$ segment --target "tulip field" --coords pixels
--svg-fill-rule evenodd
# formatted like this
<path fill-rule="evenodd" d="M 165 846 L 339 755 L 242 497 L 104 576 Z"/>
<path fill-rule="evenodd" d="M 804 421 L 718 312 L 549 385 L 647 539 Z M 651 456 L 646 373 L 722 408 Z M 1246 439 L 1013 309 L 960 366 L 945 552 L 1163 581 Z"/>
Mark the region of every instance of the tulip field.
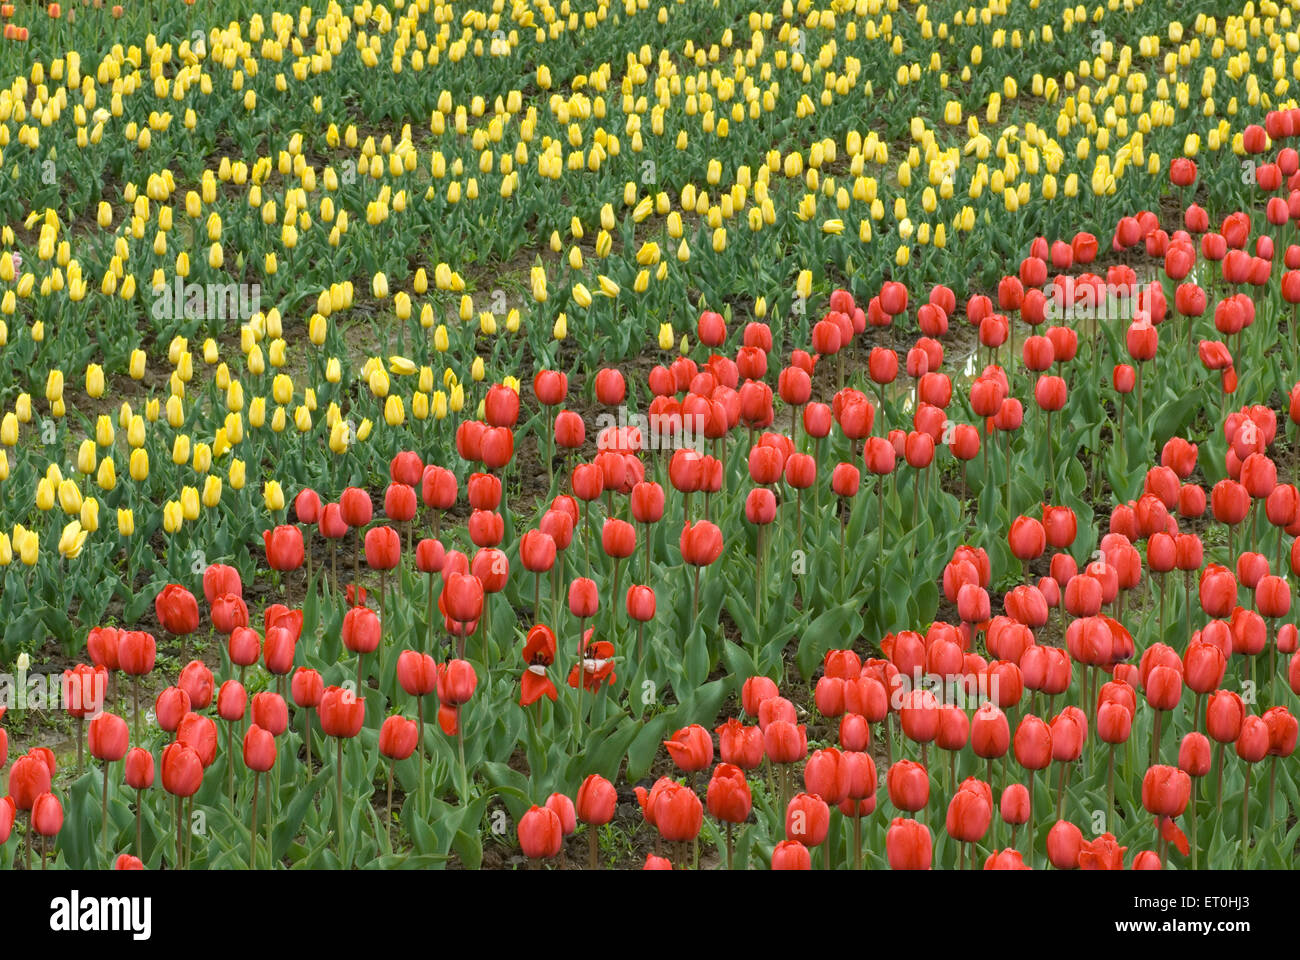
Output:
<path fill-rule="evenodd" d="M 499 870 L 1288 869 L 1300 858 L 1300 642 L 1293 586 L 1300 569 L 1300 0 L 1108 1 L 720 0 L 150 0 L 12 1 L 0 13 L 0 870 L 487 869 Z"/>

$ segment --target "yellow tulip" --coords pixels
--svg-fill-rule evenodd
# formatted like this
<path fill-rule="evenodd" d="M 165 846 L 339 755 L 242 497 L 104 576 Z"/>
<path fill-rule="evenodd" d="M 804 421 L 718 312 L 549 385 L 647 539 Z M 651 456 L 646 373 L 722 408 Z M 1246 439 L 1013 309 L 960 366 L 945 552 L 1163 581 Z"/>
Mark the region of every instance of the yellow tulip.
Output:
<path fill-rule="evenodd" d="M 60 555 L 66 559 L 76 559 L 80 554 L 88 534 L 83 530 L 79 520 L 73 520 L 65 525 L 59 538 L 58 549 Z"/>
<path fill-rule="evenodd" d="M 111 457 L 106 457 L 100 461 L 96 476 L 96 483 L 102 490 L 110 491 L 114 489 L 116 485 L 116 477 L 114 461 Z"/>
<path fill-rule="evenodd" d="M 131 537 L 134 533 L 134 519 L 132 509 L 119 508 L 117 511 L 118 529 L 119 536 L 124 537 Z"/>
<path fill-rule="evenodd" d="M 392 394 L 385 400 L 384 413 L 385 422 L 391 427 L 401 426 L 405 421 L 405 411 L 403 402 L 400 396 L 396 394 Z"/>
<path fill-rule="evenodd" d="M 105 389 L 105 378 L 103 369 L 100 365 L 91 363 L 87 367 L 85 377 L 86 394 L 92 398 L 99 398 L 103 396 Z"/>
<path fill-rule="evenodd" d="M 329 438 L 329 449 L 338 456 L 345 453 L 349 444 L 349 432 L 346 422 L 337 419 L 332 425 Z"/>
<path fill-rule="evenodd" d="M 178 501 L 168 501 L 164 504 L 163 513 L 163 523 L 164 531 L 169 534 L 175 534 L 183 527 L 184 517 L 181 505 Z"/>
<path fill-rule="evenodd" d="M 217 507 L 220 501 L 223 485 L 221 479 L 214 475 L 208 475 L 205 481 L 202 496 L 203 505 L 209 509 Z"/>
<path fill-rule="evenodd" d="M 80 512 L 82 504 L 82 497 L 79 489 L 74 481 L 70 479 L 65 479 L 58 486 L 58 494 L 60 506 L 66 514 L 75 514 Z"/>
<path fill-rule="evenodd" d="M 48 373 L 45 391 L 45 397 L 48 402 L 53 403 L 62 398 L 63 384 L 63 375 L 61 371 L 57 369 L 53 369 Z"/>
<path fill-rule="evenodd" d="M 93 533 L 97 531 L 99 526 L 99 501 L 93 497 L 87 497 L 83 503 L 79 515 L 81 526 L 87 533 Z"/>
<path fill-rule="evenodd" d="M 96 442 L 88 438 L 81 442 L 78 448 L 76 467 L 78 471 L 84 475 L 89 475 L 95 472 L 98 460 Z"/>
<path fill-rule="evenodd" d="M 291 378 L 285 374 L 279 374 L 274 377 L 272 384 L 272 394 L 275 402 L 282 405 L 286 405 L 291 402 L 293 395 L 293 383 Z"/>
<path fill-rule="evenodd" d="M 266 508 L 273 512 L 284 509 L 285 503 L 285 495 L 279 482 L 273 479 L 264 482 L 263 497 Z"/>
<path fill-rule="evenodd" d="M 40 480 L 37 485 L 35 499 L 35 504 L 38 510 L 45 512 L 50 511 L 54 507 L 56 499 L 56 487 L 46 476 Z"/>
<path fill-rule="evenodd" d="M 25 531 L 20 545 L 18 541 L 17 533 L 15 533 L 14 546 L 18 549 L 21 561 L 26 566 L 31 567 L 35 565 L 39 556 L 39 534 L 34 531 Z M 21 528 L 17 526 L 16 531 Z"/>

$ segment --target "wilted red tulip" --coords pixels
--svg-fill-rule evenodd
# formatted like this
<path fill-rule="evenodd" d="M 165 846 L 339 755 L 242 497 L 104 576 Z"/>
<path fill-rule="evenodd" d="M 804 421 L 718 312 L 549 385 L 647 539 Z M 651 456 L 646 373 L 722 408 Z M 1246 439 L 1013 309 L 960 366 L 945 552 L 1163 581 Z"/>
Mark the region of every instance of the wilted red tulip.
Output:
<path fill-rule="evenodd" d="M 1077 867 L 1082 870 L 1120 870 L 1123 866 L 1123 857 L 1127 847 L 1119 846 L 1112 834 L 1107 833 L 1090 841 L 1080 841 L 1077 857 Z"/>

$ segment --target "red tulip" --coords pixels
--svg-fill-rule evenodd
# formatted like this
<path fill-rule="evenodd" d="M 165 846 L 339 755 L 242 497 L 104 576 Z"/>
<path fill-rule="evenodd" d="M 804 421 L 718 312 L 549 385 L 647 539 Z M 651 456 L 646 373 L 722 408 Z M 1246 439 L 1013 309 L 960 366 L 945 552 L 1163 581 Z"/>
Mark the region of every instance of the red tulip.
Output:
<path fill-rule="evenodd" d="M 457 707 L 466 703 L 472 698 L 477 684 L 477 675 L 472 665 L 466 660 L 455 659 L 439 667 L 439 674 L 436 688 L 440 701 L 444 704 Z"/>
<path fill-rule="evenodd" d="M 401 451 L 394 456 L 390 462 L 390 477 L 392 481 L 412 488 L 419 484 L 424 470 L 424 465 L 419 455 L 413 451 Z"/>
<path fill-rule="evenodd" d="M 1211 749 L 1209 741 L 1203 734 L 1194 731 L 1186 734 L 1180 744 L 1178 759 L 1178 768 L 1191 777 L 1202 777 L 1208 774 L 1211 768 Z"/>
<path fill-rule="evenodd" d="M 706 791 L 708 809 L 711 815 L 717 820 L 728 823 L 744 823 L 748 818 L 752 809 L 752 795 L 743 771 L 731 763 L 721 763 L 714 770 Z"/>
<path fill-rule="evenodd" d="M 1048 832 L 1047 841 L 1047 851 L 1049 860 L 1055 868 L 1065 870 L 1074 869 L 1079 866 L 1080 853 L 1084 843 L 1081 831 L 1077 826 L 1067 820 L 1058 820 Z"/>
<path fill-rule="evenodd" d="M 764 747 L 768 757 L 774 763 L 794 763 L 805 758 L 807 751 L 806 733 L 804 727 L 787 720 L 772 720 L 763 730 Z"/>
<path fill-rule="evenodd" d="M 563 829 L 559 816 L 548 807 L 534 805 L 524 814 L 519 823 L 517 832 L 522 853 L 531 859 L 544 859 L 558 855 L 563 844 Z"/>
<path fill-rule="evenodd" d="M 224 681 L 219 690 L 217 696 L 217 714 L 224 721 L 233 723 L 242 720 L 245 714 L 247 705 L 247 694 L 245 688 L 235 679 Z"/>
<path fill-rule="evenodd" d="M 206 601 L 211 605 L 220 596 L 231 594 L 242 598 L 242 584 L 238 571 L 231 566 L 220 564 L 210 564 L 203 572 L 203 588 Z M 299 494 L 299 498 L 312 491 L 305 490 Z"/>
<path fill-rule="evenodd" d="M 326 538 L 336 540 L 345 536 L 349 528 L 343 519 L 340 507 L 335 503 L 323 505 L 318 525 L 321 534 Z"/>
<path fill-rule="evenodd" d="M 271 732 L 253 723 L 245 734 L 243 741 L 243 757 L 245 765 L 257 774 L 264 773 L 272 769 L 276 763 L 277 749 L 275 739 Z"/>
<path fill-rule="evenodd" d="M 958 843 L 974 843 L 983 838 L 992 821 L 992 805 L 991 792 L 988 785 L 974 778 L 967 778 L 955 792 L 948 806 L 946 817 L 946 830 Z"/>
<path fill-rule="evenodd" d="M 52 793 L 46 792 L 36 798 L 31 809 L 30 818 L 31 829 L 44 838 L 54 837 L 58 834 L 62 827 L 64 820 L 64 812 L 62 806 L 58 800 Z"/>
<path fill-rule="evenodd" d="M 787 807 L 785 818 L 785 831 L 787 840 L 796 840 L 807 846 L 817 846 L 825 841 L 829 829 L 830 815 L 829 806 L 820 796 L 804 793 L 800 793 L 792 798 Z"/>
<path fill-rule="evenodd" d="M 1141 797 L 1143 806 L 1147 811 L 1156 815 L 1174 818 L 1181 816 L 1190 798 L 1191 780 L 1187 773 L 1178 768 L 1165 765 L 1155 765 L 1147 769 L 1142 782 Z"/>
<path fill-rule="evenodd" d="M 348 487 L 340 493 L 339 505 L 342 519 L 351 528 L 363 527 L 370 523 L 373 515 L 373 505 L 369 495 L 366 491 L 356 487 Z"/>
<path fill-rule="evenodd" d="M 604 368 L 598 371 L 594 379 L 596 399 L 602 404 L 608 406 L 616 406 L 624 401 L 626 390 L 626 385 L 622 373 L 614 368 Z"/>
<path fill-rule="evenodd" d="M 323 691 L 318 710 L 322 730 L 325 735 L 343 738 L 355 737 L 359 732 L 364 721 L 365 706 L 363 698 L 358 697 L 354 691 L 334 686 L 330 686 Z"/>
<path fill-rule="evenodd" d="M 447 616 L 454 621 L 466 624 L 476 622 L 483 612 L 484 592 L 483 584 L 477 577 L 464 573 L 451 573 L 445 580 L 441 600 Z M 448 572 L 444 566 L 444 575 Z"/>
<path fill-rule="evenodd" d="M 301 666 L 294 674 L 291 683 L 291 693 L 296 705 L 301 708 L 311 709 L 315 708 L 320 704 L 324 691 L 323 680 L 317 671 Z"/>
<path fill-rule="evenodd" d="M 1025 770 L 1042 770 L 1049 766 L 1052 760 L 1052 734 L 1046 722 L 1031 714 L 1026 714 L 1018 724 L 1013 740 L 1014 753 L 1017 761 Z"/>
<path fill-rule="evenodd" d="M 703 521 L 693 524 L 688 521 L 683 528 L 680 540 L 680 547 L 683 560 L 692 566 L 707 566 L 712 564 L 721 553 L 723 546 L 721 531 L 716 525 L 708 521 Z"/>
<path fill-rule="evenodd" d="M 384 500 L 384 513 L 390 519 L 397 522 L 409 522 L 416 516 L 418 505 L 413 487 L 404 483 L 395 481 L 386 488 Z"/>
<path fill-rule="evenodd" d="M 274 736 L 280 736 L 288 727 L 288 715 L 287 706 L 283 698 L 278 694 L 272 691 L 262 691 L 252 697 L 252 719 L 255 724 L 270 732 Z"/>
<path fill-rule="evenodd" d="M 437 510 L 446 510 L 455 504 L 458 493 L 456 477 L 451 471 L 437 465 L 427 465 L 421 475 L 421 497 L 426 505 Z M 370 522 L 368 516 L 366 522 Z"/>
<path fill-rule="evenodd" d="M 611 822 L 615 815 L 617 804 L 617 792 L 609 781 L 597 774 L 591 774 L 583 782 L 576 795 L 575 809 L 577 820 L 592 826 L 598 826 Z"/>
<path fill-rule="evenodd" d="M 148 789 L 153 785 L 155 777 L 155 767 L 153 755 L 145 748 L 137 747 L 132 749 L 126 754 L 124 768 L 124 781 L 129 787 L 138 791 Z"/>
<path fill-rule="evenodd" d="M 341 633 L 345 647 L 354 653 L 363 654 L 373 653 L 378 647 L 381 639 L 382 628 L 378 615 L 367 607 L 351 607 L 343 617 Z"/>
<path fill-rule="evenodd" d="M 182 586 L 175 584 L 168 584 L 155 598 L 155 609 L 158 620 L 169 633 L 180 635 L 187 635 L 195 631 L 199 624 L 199 615 L 196 598 Z"/>
<path fill-rule="evenodd" d="M 1212 739 L 1221 744 L 1234 742 L 1240 734 L 1246 715 L 1245 705 L 1236 693 L 1228 690 L 1218 690 L 1210 695 L 1206 708 L 1206 731 Z"/>
<path fill-rule="evenodd" d="M 886 777 L 886 783 L 891 803 L 898 809 L 913 812 L 924 809 L 929 801 L 929 777 L 925 767 L 916 762 L 908 760 L 899 760 L 889 767 Z"/>
<path fill-rule="evenodd" d="M 160 691 L 155 701 L 155 716 L 160 728 L 167 732 L 176 732 L 181 722 L 191 711 L 191 702 L 188 692 L 179 686 L 170 686 Z"/>
<path fill-rule="evenodd" d="M 415 750 L 419 739 L 419 728 L 414 721 L 399 715 L 390 715 L 383 723 L 380 730 L 378 742 L 380 753 L 391 760 L 400 761 L 409 758 Z"/>
<path fill-rule="evenodd" d="M 293 525 L 281 525 L 263 533 L 267 562 L 271 569 L 283 572 L 297 570 L 302 566 L 305 556 L 305 549 L 301 530 Z"/>
<path fill-rule="evenodd" d="M 88 746 L 92 756 L 102 761 L 111 762 L 121 759 L 126 753 L 129 745 L 129 733 L 126 721 L 114 714 L 105 712 L 97 715 L 91 720 L 87 730 Z"/>
<path fill-rule="evenodd" d="M 32 752 L 15 760 L 9 771 L 9 795 L 18 811 L 31 811 L 37 797 L 50 791 L 52 774 L 44 759 Z"/>
<path fill-rule="evenodd" d="M 204 767 L 197 752 L 184 742 L 176 741 L 166 746 L 163 750 L 161 760 L 161 776 L 164 789 L 167 793 L 183 798 L 191 797 L 201 786 L 204 771 Z"/>
<path fill-rule="evenodd" d="M 663 742 L 677 767 L 687 774 L 707 768 L 713 761 L 713 745 L 711 737 L 706 729 L 696 723 L 675 731 L 672 739 Z"/>
<path fill-rule="evenodd" d="M 720 741 L 720 754 L 723 761 L 747 770 L 757 768 L 762 762 L 764 755 L 764 732 L 757 726 L 747 727 L 732 717 L 716 730 Z"/>
<path fill-rule="evenodd" d="M 400 561 L 401 549 L 401 539 L 393 528 L 386 526 L 375 526 L 366 531 L 364 539 L 364 550 L 366 563 L 372 569 L 387 571 L 395 568 Z"/>
<path fill-rule="evenodd" d="M 900 818 L 895 818 L 888 829 L 886 837 L 886 855 L 891 869 L 900 870 L 930 870 L 932 858 L 932 838 L 928 828 L 916 820 Z"/>

